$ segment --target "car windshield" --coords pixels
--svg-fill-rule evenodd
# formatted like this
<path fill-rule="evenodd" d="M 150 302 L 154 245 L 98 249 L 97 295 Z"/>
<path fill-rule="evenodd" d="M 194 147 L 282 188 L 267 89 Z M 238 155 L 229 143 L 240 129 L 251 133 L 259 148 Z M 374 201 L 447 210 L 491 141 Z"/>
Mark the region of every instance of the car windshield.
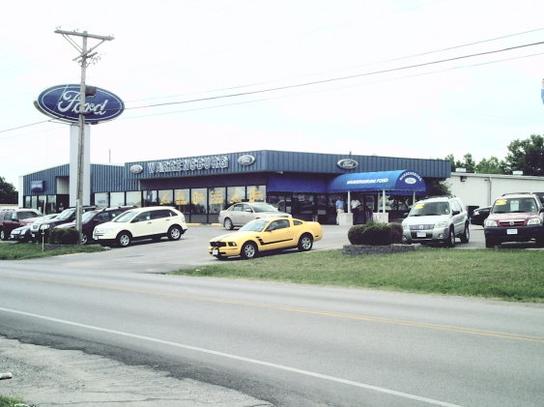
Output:
<path fill-rule="evenodd" d="M 60 213 L 56 219 L 57 219 L 62 221 L 67 220 L 71 217 L 75 210 L 74 208 L 70 208 L 72 209 L 67 209 Z"/>
<path fill-rule="evenodd" d="M 124 223 L 128 222 L 134 217 L 136 213 L 135 211 L 131 211 L 129 210 L 116 217 L 113 221 L 113 222 L 117 222 Z"/>
<path fill-rule="evenodd" d="M 252 221 L 251 221 L 246 224 L 239 229 L 239 231 L 262 232 L 268 223 L 268 221 L 263 219 L 257 219 Z"/>
<path fill-rule="evenodd" d="M 516 198 L 512 197 L 513 198 L 500 198 L 496 200 L 491 213 L 534 213 L 538 212 L 538 208 L 537 203 L 535 199 L 531 197 L 520 197 Z"/>
<path fill-rule="evenodd" d="M 89 222 L 95 215 L 98 212 L 96 211 L 87 211 L 89 212 L 85 212 L 82 216 L 82 222 L 85 223 Z"/>
<path fill-rule="evenodd" d="M 428 216 L 445 215 L 450 214 L 449 202 L 417 202 L 411 210 L 408 216 L 410 217 L 415 216 Z"/>
<path fill-rule="evenodd" d="M 273 206 L 265 203 L 255 203 L 251 205 L 254 211 L 257 212 L 275 212 L 279 211 Z"/>
<path fill-rule="evenodd" d="M 26 212 L 19 212 L 17 216 L 18 216 L 18 219 L 27 219 L 35 217 L 36 217 L 40 216 L 36 213 L 28 211 L 24 211 Z"/>

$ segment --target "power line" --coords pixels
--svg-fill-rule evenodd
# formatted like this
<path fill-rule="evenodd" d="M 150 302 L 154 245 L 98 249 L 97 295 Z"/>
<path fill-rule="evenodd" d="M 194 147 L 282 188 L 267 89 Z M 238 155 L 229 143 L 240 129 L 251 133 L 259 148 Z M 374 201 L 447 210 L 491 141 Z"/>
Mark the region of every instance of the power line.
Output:
<path fill-rule="evenodd" d="M 488 51 L 481 52 L 415 64 L 405 65 L 400 67 L 388 68 L 367 72 L 319 80 L 264 89 L 221 95 L 170 102 L 151 104 L 127 108 L 124 110 L 134 110 L 175 105 L 192 103 L 251 95 L 255 94 L 273 92 L 277 91 L 310 86 L 370 76 L 400 71 L 445 63 L 476 57 L 511 51 L 544 44 L 544 40 L 532 43 L 519 45 Z"/>
<path fill-rule="evenodd" d="M 37 125 L 54 121 L 51 119 L 47 120 L 45 120 L 28 124 L 15 127 L 6 129 L 0 130 L 0 134 L 3 133 L 13 131 L 20 129 Z"/>

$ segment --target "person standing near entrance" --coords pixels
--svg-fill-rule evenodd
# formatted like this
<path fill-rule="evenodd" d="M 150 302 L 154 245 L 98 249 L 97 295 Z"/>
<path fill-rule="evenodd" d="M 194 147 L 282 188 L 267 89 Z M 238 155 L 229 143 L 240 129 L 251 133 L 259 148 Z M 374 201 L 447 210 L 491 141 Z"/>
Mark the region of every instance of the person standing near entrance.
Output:
<path fill-rule="evenodd" d="M 340 196 L 336 201 L 335 205 L 337 214 L 336 224 L 338 225 L 340 223 L 339 220 L 340 216 L 344 213 L 344 202 L 342 198 Z"/>

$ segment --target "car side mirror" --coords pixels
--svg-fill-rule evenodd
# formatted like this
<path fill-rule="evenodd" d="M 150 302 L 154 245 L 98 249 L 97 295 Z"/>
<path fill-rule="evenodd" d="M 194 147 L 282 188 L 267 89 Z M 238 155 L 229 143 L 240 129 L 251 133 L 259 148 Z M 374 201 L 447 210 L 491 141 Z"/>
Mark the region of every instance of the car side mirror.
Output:
<path fill-rule="evenodd" d="M 461 212 L 456 210 L 453 210 L 452 213 L 453 216 L 459 215 Z"/>

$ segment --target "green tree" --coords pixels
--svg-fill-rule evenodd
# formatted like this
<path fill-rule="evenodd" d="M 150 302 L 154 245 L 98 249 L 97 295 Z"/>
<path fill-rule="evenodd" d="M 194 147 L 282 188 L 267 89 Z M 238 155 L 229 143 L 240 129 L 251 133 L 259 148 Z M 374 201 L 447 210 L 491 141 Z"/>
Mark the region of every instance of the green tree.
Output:
<path fill-rule="evenodd" d="M 12 184 L 4 180 L 4 178 L 0 176 L 0 204 L 17 204 L 18 196 L 17 192 Z"/>
<path fill-rule="evenodd" d="M 474 172 L 475 170 L 476 164 L 471 154 L 467 152 L 463 157 L 463 161 L 455 160 L 454 154 L 450 154 L 445 157 L 445 159 L 450 161 L 451 167 L 451 172 L 455 172 L 457 168 L 465 168 L 467 172 Z"/>
<path fill-rule="evenodd" d="M 475 167 L 475 171 L 479 173 L 490 174 L 506 174 L 506 165 L 505 161 L 501 160 L 494 156 L 492 156 L 488 159 L 484 158 L 480 161 L 478 163 Z"/>
<path fill-rule="evenodd" d="M 544 176 L 544 136 L 532 134 L 528 139 L 520 140 L 519 139 L 515 140 L 508 145 L 508 153 L 506 158 L 506 162 L 508 171 L 522 170 L 524 175 Z"/>
<path fill-rule="evenodd" d="M 426 179 L 427 195 L 430 196 L 436 196 L 451 195 L 451 192 L 447 184 L 442 180 L 430 179 Z"/>

